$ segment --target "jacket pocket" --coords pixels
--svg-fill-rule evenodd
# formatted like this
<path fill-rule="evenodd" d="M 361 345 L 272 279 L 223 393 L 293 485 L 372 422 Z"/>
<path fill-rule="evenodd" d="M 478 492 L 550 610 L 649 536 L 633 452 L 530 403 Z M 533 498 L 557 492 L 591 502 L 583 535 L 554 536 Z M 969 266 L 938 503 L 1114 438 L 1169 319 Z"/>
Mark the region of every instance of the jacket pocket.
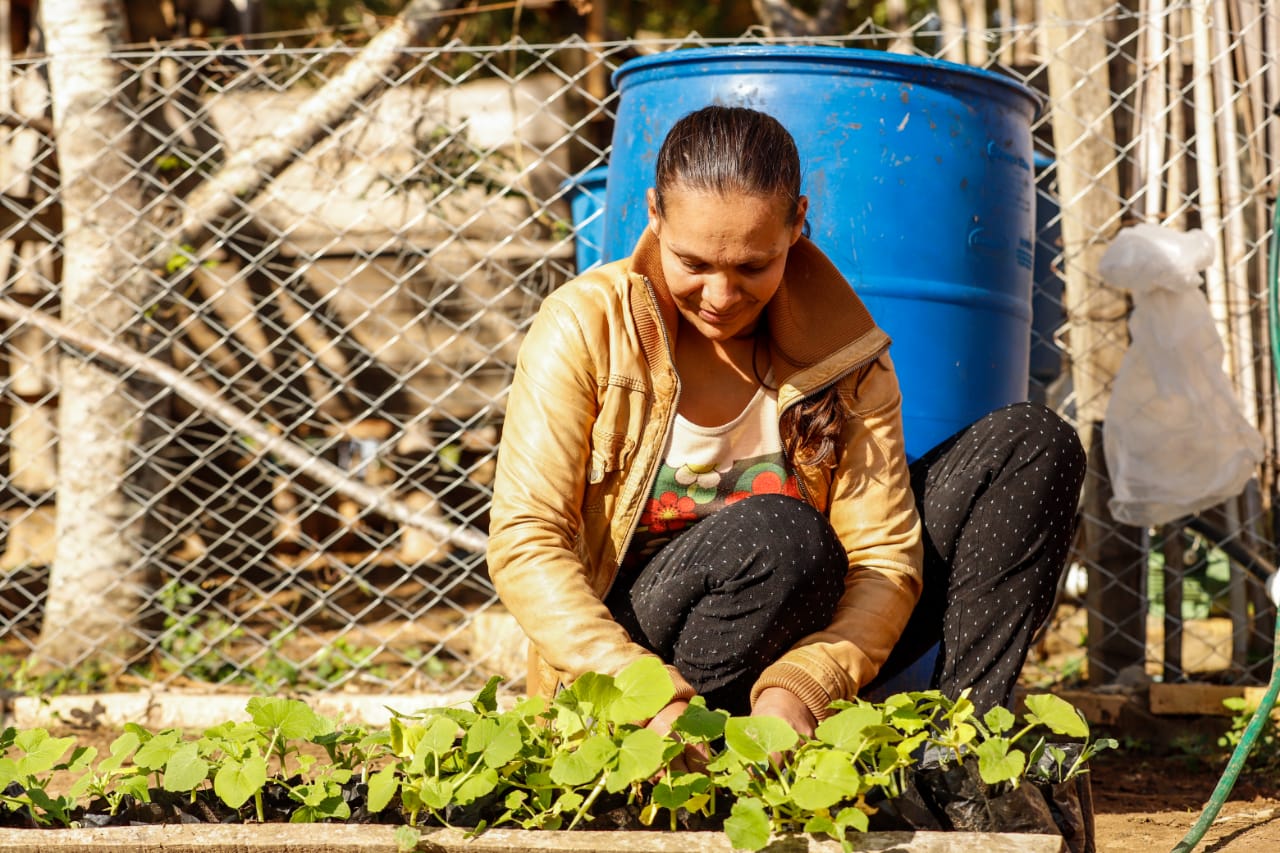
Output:
<path fill-rule="evenodd" d="M 610 495 L 616 496 L 619 479 L 629 463 L 635 442 L 626 434 L 609 431 L 597 427 L 592 433 L 590 458 L 584 502 L 584 512 L 603 512 L 606 497 Z"/>
<path fill-rule="evenodd" d="M 634 456 L 647 419 L 649 404 L 647 394 L 635 381 L 622 377 L 612 377 L 601 386 L 598 413 L 589 438 L 591 443 L 583 508 L 586 513 L 612 513 L 612 503 L 618 496 L 634 461 Z"/>

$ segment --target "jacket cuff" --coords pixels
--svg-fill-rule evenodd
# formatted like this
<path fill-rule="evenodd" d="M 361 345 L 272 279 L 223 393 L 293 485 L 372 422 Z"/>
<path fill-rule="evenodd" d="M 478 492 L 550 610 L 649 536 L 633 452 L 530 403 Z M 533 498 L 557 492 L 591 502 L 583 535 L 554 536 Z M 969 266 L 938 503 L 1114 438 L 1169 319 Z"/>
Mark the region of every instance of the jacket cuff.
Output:
<path fill-rule="evenodd" d="M 666 669 L 670 675 L 675 689 L 675 693 L 671 701 L 680 700 L 690 700 L 697 692 L 676 668 L 671 665 L 666 665 Z"/>
<path fill-rule="evenodd" d="M 803 702 L 817 720 L 821 721 L 835 712 L 829 706 L 836 697 L 832 697 L 803 667 L 791 662 L 779 661 L 766 668 L 752 687 L 750 701 L 753 708 L 761 692 L 768 688 L 778 687 L 788 690 Z"/>

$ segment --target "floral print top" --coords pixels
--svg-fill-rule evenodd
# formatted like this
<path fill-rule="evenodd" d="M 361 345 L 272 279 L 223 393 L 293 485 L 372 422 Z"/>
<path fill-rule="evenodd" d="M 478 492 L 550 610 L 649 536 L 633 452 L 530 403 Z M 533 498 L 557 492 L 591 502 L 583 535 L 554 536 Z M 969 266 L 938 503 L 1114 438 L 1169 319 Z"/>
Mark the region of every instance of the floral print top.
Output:
<path fill-rule="evenodd" d="M 778 429 L 776 391 L 762 386 L 741 414 L 728 424 L 716 427 L 702 427 L 678 416 L 650 496 L 642 513 L 626 559 L 627 567 L 643 566 L 662 547 L 693 524 L 724 507 L 755 494 L 780 493 L 801 499 L 796 478 L 786 465 Z"/>

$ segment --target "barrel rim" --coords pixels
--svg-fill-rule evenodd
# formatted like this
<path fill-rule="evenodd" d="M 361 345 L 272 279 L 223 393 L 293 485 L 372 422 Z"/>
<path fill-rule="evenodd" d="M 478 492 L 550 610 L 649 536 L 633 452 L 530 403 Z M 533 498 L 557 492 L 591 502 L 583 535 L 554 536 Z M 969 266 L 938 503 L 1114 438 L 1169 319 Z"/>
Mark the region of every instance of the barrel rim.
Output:
<path fill-rule="evenodd" d="M 622 91 L 625 78 L 657 66 L 693 63 L 709 60 L 734 60 L 767 59 L 789 61 L 820 60 L 834 62 L 949 72 L 1005 86 L 1027 98 L 1037 112 L 1043 107 L 1044 99 L 1036 90 L 1013 78 L 988 70 L 936 58 L 894 53 L 881 50 L 825 45 L 743 45 L 715 47 L 681 48 L 629 59 L 617 68 L 610 77 L 615 90 Z"/>

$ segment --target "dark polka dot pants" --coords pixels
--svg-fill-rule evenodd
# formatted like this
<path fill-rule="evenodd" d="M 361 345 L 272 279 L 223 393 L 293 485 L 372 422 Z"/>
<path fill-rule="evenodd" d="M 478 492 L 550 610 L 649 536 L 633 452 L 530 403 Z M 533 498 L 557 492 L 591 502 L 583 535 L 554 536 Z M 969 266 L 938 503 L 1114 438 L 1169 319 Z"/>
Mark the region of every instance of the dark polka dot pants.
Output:
<path fill-rule="evenodd" d="M 1050 614 L 1075 528 L 1079 497 L 1085 473 L 1085 453 L 1075 430 L 1054 413 L 1039 404 L 1021 403 L 999 409 L 945 441 L 911 465 L 912 486 L 924 527 L 924 586 L 922 598 L 877 680 L 891 678 L 936 644 L 940 648 L 931 684 L 953 697 L 966 687 L 979 710 L 1009 703 L 1034 635 Z"/>
<path fill-rule="evenodd" d="M 953 697 L 966 687 L 980 711 L 1009 701 L 1036 630 L 1049 616 L 1071 541 L 1086 459 L 1075 431 L 1049 409 L 1024 402 L 998 410 L 949 438 L 911 465 L 912 486 L 924 526 L 924 592 L 902 636 L 871 688 L 911 666 L 930 648 L 940 647 L 931 684 Z M 800 638 L 827 625 L 844 587 L 845 553 L 825 518 L 800 500 L 768 494 L 736 503 L 704 520 L 665 546 L 635 577 L 619 579 L 605 603 L 634 639 L 677 667 L 712 706 L 744 714 L 752 684 L 762 671 Z"/>
<path fill-rule="evenodd" d="M 748 712 L 750 689 L 763 670 L 802 637 L 828 625 L 844 586 L 845 554 L 824 516 L 802 501 L 781 495 L 757 495 L 733 504 L 702 520 L 662 548 L 633 579 L 618 579 L 607 600 L 609 609 L 635 640 L 674 665 L 711 706 L 742 714 Z"/>

